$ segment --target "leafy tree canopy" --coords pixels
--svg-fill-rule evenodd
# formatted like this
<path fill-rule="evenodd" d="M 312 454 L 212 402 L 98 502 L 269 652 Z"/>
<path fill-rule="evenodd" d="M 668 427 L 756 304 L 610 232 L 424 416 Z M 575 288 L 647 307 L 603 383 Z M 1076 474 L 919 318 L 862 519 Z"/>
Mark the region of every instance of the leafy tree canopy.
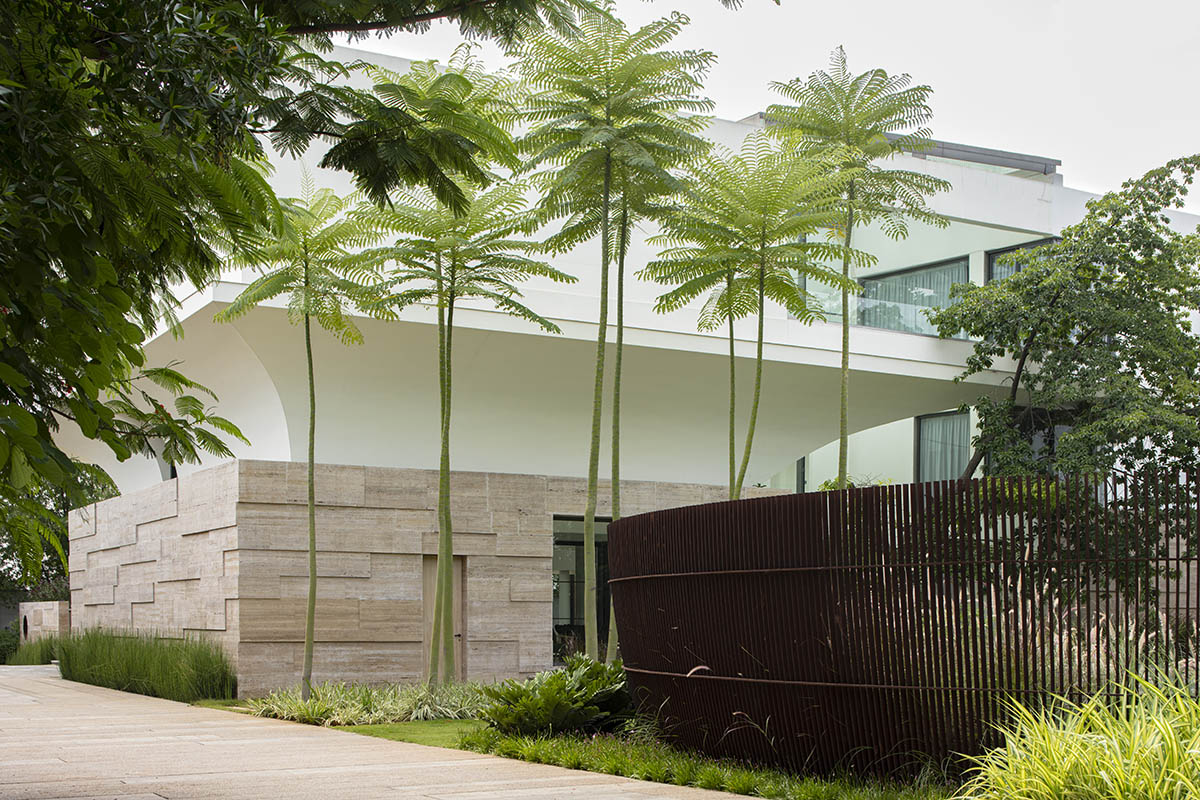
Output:
<path fill-rule="evenodd" d="M 327 36 L 335 32 L 359 36 L 375 32 L 390 33 L 400 29 L 425 31 L 436 21 L 456 22 L 464 34 L 474 38 L 493 38 L 510 42 L 533 24 L 541 24 L 566 33 L 573 30 L 577 13 L 596 8 L 591 0 L 270 0 L 259 5 L 266 13 L 283 21 L 292 34 Z M 744 0 L 719 0 L 726 8 L 738 8 Z"/>
<path fill-rule="evenodd" d="M 943 337 L 964 331 L 977 341 L 962 378 L 989 370 L 999 359 L 1012 358 L 1017 368 L 1009 391 L 1000 398 L 984 396 L 975 404 L 981 420 L 975 456 L 965 472 L 969 476 L 986 456 L 992 473 L 1017 474 L 1033 471 L 1085 472 L 1142 466 L 1195 467 L 1200 448 L 1200 339 L 1192 328 L 1200 307 L 1200 235 L 1175 230 L 1164 210 L 1181 206 L 1200 163 L 1200 154 L 1173 161 L 1123 185 L 1122 189 L 1090 202 L 1084 220 L 1066 229 L 1058 242 L 1006 256 L 1022 269 L 1010 277 L 981 286 L 956 286 L 954 304 L 930 315 Z M 1034 433 L 1038 439 L 1054 445 L 1034 448 Z"/>
<path fill-rule="evenodd" d="M 67 484 L 76 466 L 52 441 L 64 419 L 77 423 L 84 435 L 104 441 L 119 459 L 146 448 L 148 424 L 178 435 L 179 454 L 222 448 L 213 441 L 196 441 L 197 422 L 225 423 L 192 402 L 169 422 L 144 396 L 123 394 L 137 378 L 170 379 L 168 372 L 144 370 L 141 345 L 173 302 L 172 285 L 203 285 L 218 275 L 224 252 L 244 250 L 283 218 L 265 177 L 261 133 L 287 152 L 299 152 L 317 135 L 335 142 L 325 161 L 354 170 L 361 186 L 373 194 L 398 183 L 425 182 L 447 203 L 462 200 L 453 183 L 439 181 L 445 166 L 484 178 L 472 156 L 481 146 L 450 125 L 452 106 L 430 123 L 426 110 L 332 84 L 346 69 L 302 52 L 283 23 L 259 7 L 209 2 L 58 2 L 54 0 L 18 0 L 0 5 L 0 208 L 0 500 L 8 531 L 30 564 L 37 564 L 46 527 L 31 487 Z M 112 404 L 114 394 L 134 402 Z"/>
<path fill-rule="evenodd" d="M 458 24 L 466 34 L 513 41 L 530 25 L 570 30 L 587 0 L 169 0 L 11 0 L 0 7 L 0 266 L 0 508 L 33 510 L 27 490 L 37 481 L 62 484 L 76 468 L 52 440 L 63 419 L 78 422 L 85 435 L 104 441 L 120 459 L 141 448 L 118 423 L 121 408 L 110 406 L 111 389 L 135 379 L 143 365 L 142 344 L 173 302 L 172 285 L 204 285 L 217 275 L 224 252 L 241 250 L 280 225 L 284 216 L 264 176 L 264 140 L 286 154 L 297 155 L 318 139 L 330 145 L 321 165 L 351 171 L 359 189 L 379 203 L 397 186 L 424 184 L 446 205 L 462 212 L 467 201 L 449 173 L 483 184 L 489 179 L 476 157 L 490 145 L 478 120 L 455 106 L 453 97 L 420 98 L 352 89 L 344 80 L 349 68 L 309 52 L 327 50 L 331 34 L 419 30 L 440 19 Z M 194 427 L 183 414 L 173 426 L 187 437 L 182 452 L 194 448 Z M 38 524 L 7 528 L 31 549 Z"/>
<path fill-rule="evenodd" d="M 771 87 L 794 105 L 772 104 L 766 113 L 771 133 L 790 142 L 806 154 L 834 159 L 841 169 L 854 171 L 855 177 L 846 186 L 846 210 L 851 213 L 851 226 L 877 221 L 886 235 L 896 240 L 908 235 L 908 219 L 943 227 L 947 222 L 927 206 L 927 196 L 951 189 L 948 182 L 920 172 L 885 167 L 880 165 L 902 151 L 919 151 L 930 146 L 928 123 L 933 115 L 928 103 L 933 91 L 928 85 L 913 85 L 909 74 L 890 74 L 878 67 L 856 75 L 850 71 L 844 49 L 839 46 L 832 54 L 830 70 L 818 70 L 805 79 L 797 78 L 787 82 L 772 82 Z"/>
<path fill-rule="evenodd" d="M 86 464 L 77 464 L 70 480 L 62 485 L 51 485 L 41 480 L 28 487 L 27 493 L 45 513 L 50 540 L 46 545 L 31 552 L 21 547 L 18 538 L 0 536 L 0 593 L 17 594 L 24 601 L 69 600 L 69 585 L 65 561 L 61 555 L 68 549 L 67 516 L 70 510 L 116 496 L 118 491 L 104 471 Z M 8 519 L 0 518 L 0 529 L 11 527 Z M 37 581 L 30 584 L 29 578 L 33 574 L 39 574 Z M 36 560 L 41 562 L 39 571 Z"/>

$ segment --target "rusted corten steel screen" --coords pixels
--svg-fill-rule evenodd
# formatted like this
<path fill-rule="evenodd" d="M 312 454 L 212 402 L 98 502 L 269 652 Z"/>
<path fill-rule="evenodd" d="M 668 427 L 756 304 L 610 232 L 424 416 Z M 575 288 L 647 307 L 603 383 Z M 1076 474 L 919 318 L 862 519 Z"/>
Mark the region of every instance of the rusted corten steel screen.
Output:
<path fill-rule="evenodd" d="M 1200 589 L 1196 552 L 1197 483 L 1193 476 L 1112 476 L 1090 478 L 1013 478 L 872 487 L 695 506 L 624 518 L 609 527 L 610 575 L 623 655 L 631 684 L 681 743 L 716 754 L 775 763 L 799 769 L 896 770 L 913 765 L 915 753 L 941 759 L 994 746 L 1009 697 L 1039 703 L 1053 694 L 1079 697 L 1099 691 L 1117 693 L 1132 673 L 1156 679 L 1165 671 L 1200 693 L 1195 646 Z"/>

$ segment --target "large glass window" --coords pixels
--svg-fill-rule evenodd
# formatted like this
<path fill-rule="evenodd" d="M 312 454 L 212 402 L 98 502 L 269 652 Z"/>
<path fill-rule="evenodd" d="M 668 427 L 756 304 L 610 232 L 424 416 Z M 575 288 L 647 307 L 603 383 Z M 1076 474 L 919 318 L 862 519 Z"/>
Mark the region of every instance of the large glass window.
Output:
<path fill-rule="evenodd" d="M 819 312 L 826 322 L 840 324 L 842 316 L 841 309 L 841 291 L 818 280 L 809 280 L 806 274 L 801 273 L 797 277 L 797 284 L 807 295 L 807 304 L 809 308 Z M 852 294 L 851 303 L 856 299 Z"/>
<path fill-rule="evenodd" d="M 986 262 L 986 278 L 987 282 L 1004 279 L 1020 271 L 1023 265 L 1019 258 L 1004 258 L 1004 256 L 1021 251 L 1030 249 L 1057 241 L 1057 238 L 1048 238 L 988 252 Z"/>
<path fill-rule="evenodd" d="M 960 477 L 970 458 L 970 422 L 968 413 L 952 412 L 941 414 L 916 417 L 916 466 L 917 480 L 921 482 L 930 481 L 952 480 Z"/>
<path fill-rule="evenodd" d="M 877 277 L 869 277 L 859 280 L 863 287 L 858 304 L 858 324 L 898 331 L 935 335 L 937 331 L 924 314 L 927 309 L 946 307 L 950 302 L 950 290 L 953 285 L 970 282 L 968 261 L 966 257 Z"/>
<path fill-rule="evenodd" d="M 553 646 L 555 662 L 560 662 L 565 656 L 585 650 L 584 625 L 584 592 L 583 537 L 584 522 L 580 517 L 556 517 L 553 521 Z M 601 643 L 607 641 L 610 605 L 608 579 L 607 546 L 609 519 L 596 519 L 597 611 L 599 638 Z"/>

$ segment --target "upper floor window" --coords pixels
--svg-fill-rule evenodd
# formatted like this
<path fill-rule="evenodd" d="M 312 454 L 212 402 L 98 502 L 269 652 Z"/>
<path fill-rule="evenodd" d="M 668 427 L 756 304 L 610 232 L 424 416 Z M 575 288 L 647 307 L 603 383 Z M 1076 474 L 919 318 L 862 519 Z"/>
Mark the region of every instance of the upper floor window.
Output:
<path fill-rule="evenodd" d="M 859 280 L 864 289 L 858 299 L 858 321 L 860 325 L 913 333 L 937 335 L 937 331 L 926 316 L 925 309 L 945 307 L 951 303 L 950 290 L 953 285 L 969 282 L 969 263 L 966 256 L 950 260 L 904 270 L 877 277 L 865 277 Z"/>
<path fill-rule="evenodd" d="M 1051 237 L 987 252 L 986 257 L 986 281 L 1001 280 L 1019 272 L 1023 265 L 1019 259 L 1003 259 L 1002 257 L 1009 254 L 1038 247 L 1058 241 L 1058 237 Z"/>

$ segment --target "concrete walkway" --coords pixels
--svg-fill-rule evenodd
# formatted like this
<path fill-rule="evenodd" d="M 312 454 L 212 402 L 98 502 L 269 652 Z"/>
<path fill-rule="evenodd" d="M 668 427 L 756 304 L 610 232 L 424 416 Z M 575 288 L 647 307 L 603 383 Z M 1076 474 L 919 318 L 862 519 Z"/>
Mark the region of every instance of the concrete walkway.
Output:
<path fill-rule="evenodd" d="M 644 800 L 655 797 L 700 800 L 718 800 L 732 795 L 660 785 L 465 752 L 390 741 L 340 731 L 252 717 L 109 690 L 61 680 L 55 667 L 0 667 L 0 797 L 4 800 L 40 800 L 72 798 L 129 798 L 139 800 L 187 798 L 260 798 L 267 800 L 402 798 L 433 798 L 439 800 L 542 800 L 575 797 L 588 800 Z"/>

